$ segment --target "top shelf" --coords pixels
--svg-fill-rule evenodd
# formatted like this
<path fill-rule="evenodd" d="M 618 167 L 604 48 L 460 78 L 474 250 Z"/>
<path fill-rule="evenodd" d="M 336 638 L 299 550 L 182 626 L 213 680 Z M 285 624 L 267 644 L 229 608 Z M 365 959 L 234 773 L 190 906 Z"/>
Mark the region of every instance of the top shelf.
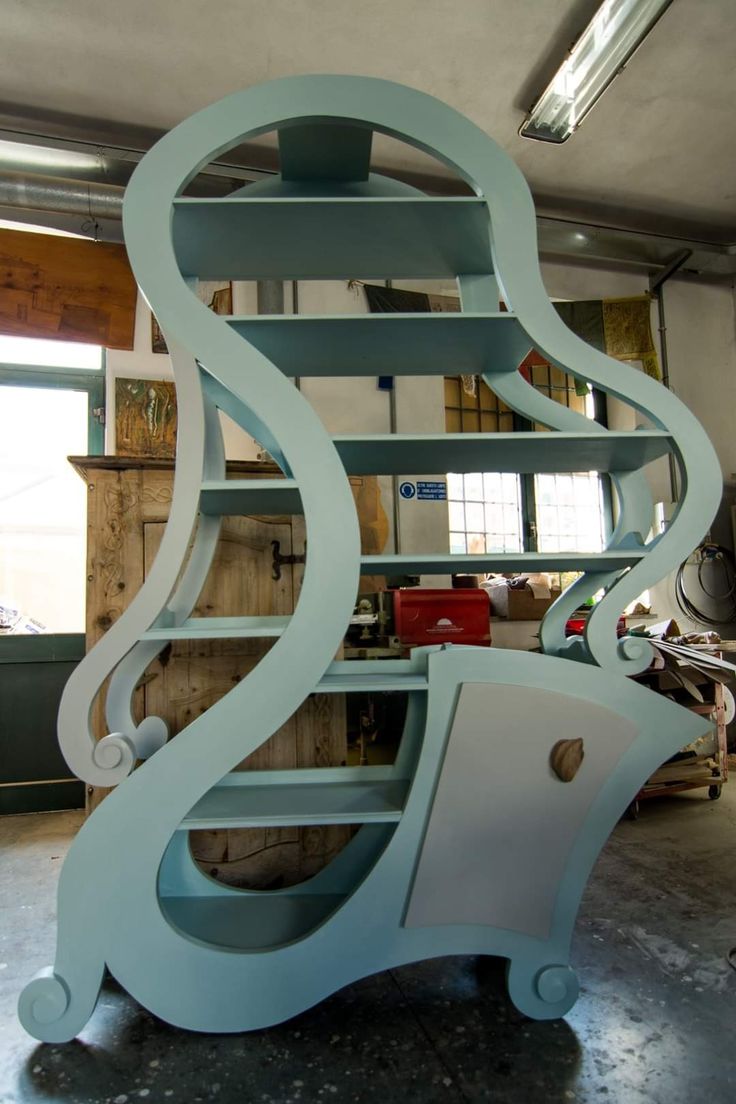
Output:
<path fill-rule="evenodd" d="M 175 252 L 183 275 L 211 279 L 342 279 L 359 277 L 365 279 L 428 279 L 492 273 L 489 218 L 485 201 L 474 197 L 278 198 L 235 197 L 222 199 L 181 198 L 174 201 L 172 231 Z"/>

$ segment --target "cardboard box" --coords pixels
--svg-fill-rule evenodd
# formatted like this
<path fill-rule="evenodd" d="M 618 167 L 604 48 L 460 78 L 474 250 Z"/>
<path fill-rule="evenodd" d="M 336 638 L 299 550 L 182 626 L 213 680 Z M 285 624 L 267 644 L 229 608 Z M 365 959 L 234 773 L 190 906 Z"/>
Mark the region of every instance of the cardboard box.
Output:
<path fill-rule="evenodd" d="M 529 588 L 508 589 L 508 620 L 541 620 L 545 613 L 556 599 L 560 596 L 561 590 L 552 588 L 549 598 L 536 598 Z"/>

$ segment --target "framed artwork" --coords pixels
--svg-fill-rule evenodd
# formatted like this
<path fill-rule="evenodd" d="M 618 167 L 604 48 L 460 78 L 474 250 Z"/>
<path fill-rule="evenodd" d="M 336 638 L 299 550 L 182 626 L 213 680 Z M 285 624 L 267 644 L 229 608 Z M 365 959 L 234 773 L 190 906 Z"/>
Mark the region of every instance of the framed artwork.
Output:
<path fill-rule="evenodd" d="M 173 381 L 123 378 L 119 376 L 115 381 L 115 420 L 116 454 L 120 456 L 164 458 L 175 457 L 177 426 L 177 407 L 175 387 Z"/>
<path fill-rule="evenodd" d="M 198 297 L 215 313 L 219 315 L 228 315 L 233 313 L 233 307 L 232 284 L 213 281 L 200 281 L 197 290 Z M 151 344 L 152 352 L 169 354 L 165 339 L 155 316 L 151 314 Z"/>

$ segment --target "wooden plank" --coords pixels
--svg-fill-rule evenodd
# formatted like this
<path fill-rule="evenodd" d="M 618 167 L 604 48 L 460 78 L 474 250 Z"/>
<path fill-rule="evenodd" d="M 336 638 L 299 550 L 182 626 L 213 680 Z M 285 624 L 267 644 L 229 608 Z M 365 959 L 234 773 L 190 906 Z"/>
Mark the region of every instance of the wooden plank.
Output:
<path fill-rule="evenodd" d="M 278 582 L 271 575 L 271 540 L 279 540 L 284 555 L 292 550 L 292 523 L 246 517 L 228 517 L 226 521 L 207 582 L 193 611 L 193 617 L 287 617 L 294 607 L 292 569 L 286 565 Z M 315 873 L 338 852 L 350 836 L 341 826 L 293 827 L 269 826 L 258 828 L 234 828 L 192 833 L 192 852 L 208 874 L 231 884 L 254 888 L 294 884 Z M 160 660 L 154 661 L 149 670 L 158 676 L 147 684 L 146 712 L 163 715 L 174 734 L 216 702 L 255 667 L 270 645 L 253 637 L 234 640 L 176 640 Z M 341 765 L 346 757 L 344 706 L 319 709 L 312 697 L 252 755 L 236 766 L 236 770 L 280 770 L 300 766 Z M 149 569 L 163 533 L 163 524 L 148 524 L 144 526 L 146 564 Z"/>
<path fill-rule="evenodd" d="M 86 643 L 88 652 L 120 616 L 143 584 L 142 530 L 142 500 L 143 482 L 139 472 L 119 470 L 98 473 L 88 482 Z M 98 740 L 108 733 L 104 711 L 106 682 L 92 707 L 92 728 Z M 87 790 L 87 812 L 91 813 L 110 790 L 91 786 Z M 143 688 L 134 694 L 133 715 L 137 723 L 143 718 L 145 705 Z"/>
<path fill-rule="evenodd" d="M 88 520 L 88 645 L 95 643 L 135 596 L 158 550 L 171 500 L 172 464 L 153 461 L 121 463 L 115 458 L 77 458 L 75 467 L 88 480 L 90 504 Z M 179 640 L 164 649 L 145 671 L 136 695 L 135 716 L 162 715 L 174 735 L 228 692 L 255 667 L 271 643 L 253 638 L 234 640 Z M 299 882 L 320 870 L 350 838 L 344 825 L 198 831 L 192 834 L 192 851 L 206 873 L 231 884 L 260 888 Z M 193 612 L 195 617 L 254 616 L 289 616 L 295 600 L 293 568 L 285 566 L 278 582 L 271 578 L 271 539 L 279 539 L 286 555 L 292 548 L 290 520 L 231 518 L 223 524 L 223 534 L 209 578 Z M 263 746 L 236 767 L 242 770 L 284 769 L 300 766 L 338 766 L 346 762 L 346 724 L 342 695 L 311 697 Z M 271 478 L 279 472 L 272 465 L 228 465 L 228 475 Z M 102 699 L 95 704 L 94 723 L 98 737 L 107 733 Z M 94 808 L 109 790 L 97 789 L 90 794 L 89 807 Z M 296 518 L 299 551 L 303 548 L 304 519 Z"/>
<path fill-rule="evenodd" d="M 342 766 L 347 762 L 347 720 L 345 696 L 338 694 L 329 695 L 313 694 L 304 702 L 293 717 L 297 758 L 296 764 L 299 768 Z M 352 833 L 348 827 L 337 825 L 313 825 L 300 831 L 299 844 L 300 848 L 299 863 L 304 877 L 311 877 L 330 862 L 349 841 Z M 304 550 L 306 541 L 306 522 L 303 514 L 292 517 L 292 547 L 297 554 Z M 295 564 L 292 569 L 293 604 L 296 609 L 304 576 L 305 564 Z M 341 645 L 337 656 L 343 653 Z"/>
<path fill-rule="evenodd" d="M 362 554 L 368 555 L 379 554 L 385 549 L 389 532 L 389 520 L 383 504 L 380 484 L 376 474 L 350 475 L 349 480 L 355 503 L 358 516 Z M 359 593 L 373 593 L 385 588 L 386 580 L 380 576 L 362 576 L 359 582 Z"/>
<path fill-rule="evenodd" d="M 0 266 L 4 272 L 0 290 L 0 332 L 22 337 L 45 338 L 92 343 L 115 349 L 133 350 L 137 287 L 130 268 L 124 246 L 74 238 L 2 229 L 0 233 Z"/>
<path fill-rule="evenodd" d="M 148 472 L 157 471 L 167 471 L 172 478 L 175 464 L 173 457 L 140 457 L 96 456 L 71 456 L 67 459 L 83 479 L 87 479 L 92 471 L 121 471 L 140 470 Z M 253 478 L 281 476 L 281 472 L 277 465 L 266 461 L 236 460 L 228 460 L 226 467 L 228 478 L 236 478 L 246 474 Z"/>

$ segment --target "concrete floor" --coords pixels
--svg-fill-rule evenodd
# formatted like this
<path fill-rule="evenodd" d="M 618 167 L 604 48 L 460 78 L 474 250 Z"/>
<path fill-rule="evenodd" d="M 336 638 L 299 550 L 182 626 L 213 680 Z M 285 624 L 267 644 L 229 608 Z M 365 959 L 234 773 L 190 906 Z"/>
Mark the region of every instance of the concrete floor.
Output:
<path fill-rule="evenodd" d="M 15 1021 L 14 1006 L 19 988 L 37 969 L 53 962 L 54 882 L 80 817 L 76 812 L 0 819 L 0 1101 L 4 1104 L 148 1104 L 345 1102 L 420 1104 L 492 1101 L 498 1104 L 609 1101 L 613 1104 L 732 1104 L 736 1099 L 736 975 L 724 957 L 736 943 L 736 785 L 734 781 L 714 803 L 698 792 L 644 804 L 639 821 L 620 823 L 596 867 L 579 919 L 572 956 L 583 986 L 580 1000 L 564 1022 L 531 1023 L 510 1008 L 504 996 L 501 965 L 493 960 L 444 959 L 397 970 L 359 982 L 286 1025 L 249 1035 L 219 1037 L 188 1034 L 156 1021 L 109 981 L 92 1020 L 80 1039 L 68 1045 L 40 1045 L 25 1035 Z"/>

